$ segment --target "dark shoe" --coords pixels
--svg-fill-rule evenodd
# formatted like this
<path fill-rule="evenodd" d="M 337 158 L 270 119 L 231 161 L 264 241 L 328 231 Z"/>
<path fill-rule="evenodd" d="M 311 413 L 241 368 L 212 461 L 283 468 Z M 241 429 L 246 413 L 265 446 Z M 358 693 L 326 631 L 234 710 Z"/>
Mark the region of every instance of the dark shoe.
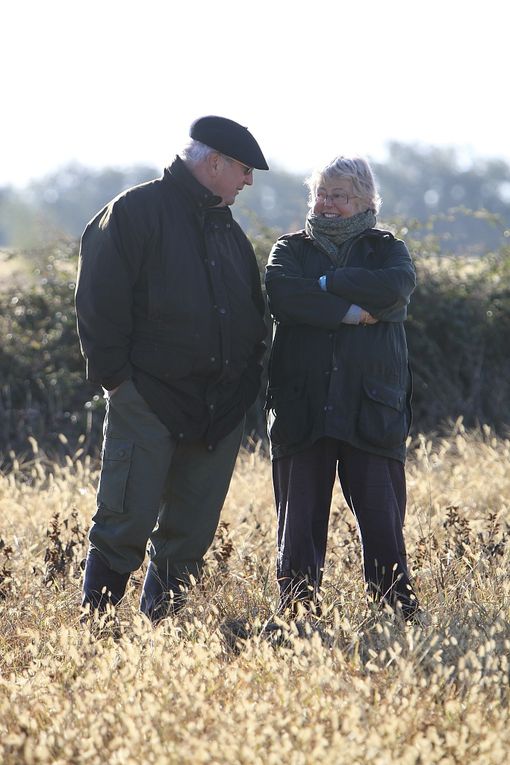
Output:
<path fill-rule="evenodd" d="M 368 600 L 377 611 L 377 607 L 383 612 L 387 609 L 392 611 L 405 622 L 412 622 L 420 612 L 420 604 L 415 594 L 409 585 L 405 587 L 398 582 L 384 593 L 375 583 L 367 582 L 367 588 Z"/>
<path fill-rule="evenodd" d="M 94 610 L 84 610 L 80 618 L 80 622 L 81 626 L 89 631 L 94 640 L 106 640 L 110 638 L 117 642 L 123 636 L 123 629 L 119 618 L 114 609 L 102 612 L 97 609 Z"/>
<path fill-rule="evenodd" d="M 280 602 L 277 614 L 285 620 L 298 620 L 307 616 L 318 619 L 322 618 L 322 607 L 319 601 L 309 599 L 300 599 L 302 600 L 286 601 Z"/>
<path fill-rule="evenodd" d="M 423 629 L 428 629 L 431 625 L 431 620 L 429 614 L 424 611 L 420 608 L 417 608 L 414 612 L 404 617 L 406 624 L 422 628 Z"/>
<path fill-rule="evenodd" d="M 263 638 L 273 645 L 280 645 L 284 643 L 284 636 L 288 631 L 288 626 L 283 622 L 267 621 L 263 623 L 258 623 L 252 624 L 249 620 L 229 619 L 221 624 L 220 629 L 226 641 L 228 648 L 238 653 L 248 640 L 254 638 Z"/>
<path fill-rule="evenodd" d="M 177 613 L 184 605 L 186 601 L 186 595 L 184 591 L 184 582 L 170 575 L 162 575 L 153 562 L 149 562 L 143 587 L 140 604 L 140 611 L 146 615 L 155 626 L 168 616 Z"/>
<path fill-rule="evenodd" d="M 108 605 L 116 606 L 124 596 L 131 572 L 121 574 L 115 571 L 108 566 L 95 548 L 91 548 L 88 553 L 86 563 L 83 588 L 82 608 L 88 607 L 91 612 L 96 610 L 103 614 L 106 610 Z"/>
<path fill-rule="evenodd" d="M 312 579 L 309 575 L 299 574 L 291 574 L 291 575 L 279 577 L 280 601 L 279 603 L 278 614 L 287 619 L 294 619 L 302 617 L 305 614 L 310 614 L 318 618 L 321 616 L 320 593 L 320 582 Z"/>

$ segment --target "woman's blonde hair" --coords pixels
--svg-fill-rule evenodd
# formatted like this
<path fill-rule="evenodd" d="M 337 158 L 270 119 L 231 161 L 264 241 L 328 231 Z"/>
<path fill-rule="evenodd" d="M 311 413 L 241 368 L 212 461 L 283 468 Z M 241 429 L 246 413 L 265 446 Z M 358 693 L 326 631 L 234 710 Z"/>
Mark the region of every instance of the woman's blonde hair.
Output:
<path fill-rule="evenodd" d="M 382 201 L 377 190 L 374 175 L 367 160 L 362 157 L 355 157 L 349 158 L 342 156 L 338 156 L 325 166 L 314 170 L 309 178 L 304 181 L 309 190 L 309 207 L 314 205 L 317 188 L 324 182 L 347 178 L 351 180 L 355 194 L 366 203 L 367 208 L 378 214 Z"/>

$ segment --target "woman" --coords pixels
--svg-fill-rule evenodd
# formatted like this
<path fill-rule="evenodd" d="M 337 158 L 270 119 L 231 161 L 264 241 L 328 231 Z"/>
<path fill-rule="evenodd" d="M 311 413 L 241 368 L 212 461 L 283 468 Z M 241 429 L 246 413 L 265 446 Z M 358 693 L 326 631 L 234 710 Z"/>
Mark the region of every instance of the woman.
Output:
<path fill-rule="evenodd" d="M 404 326 L 410 296 L 415 286 L 415 271 L 406 245 L 389 232 L 375 228 L 380 203 L 371 169 L 365 159 L 338 157 L 308 178 L 310 208 L 304 230 L 281 237 L 272 248 L 266 271 L 266 287 L 275 330 L 270 363 L 267 407 L 273 464 L 273 480 L 278 519 L 278 547 L 277 570 L 282 610 L 316 601 L 324 566 L 331 500 L 336 471 L 346 501 L 355 516 L 361 537 L 365 580 L 373 598 L 399 608 L 406 619 L 417 611 L 417 600 L 410 586 L 403 533 L 406 499 L 404 464 L 407 438 L 411 420 L 411 383 Z"/>

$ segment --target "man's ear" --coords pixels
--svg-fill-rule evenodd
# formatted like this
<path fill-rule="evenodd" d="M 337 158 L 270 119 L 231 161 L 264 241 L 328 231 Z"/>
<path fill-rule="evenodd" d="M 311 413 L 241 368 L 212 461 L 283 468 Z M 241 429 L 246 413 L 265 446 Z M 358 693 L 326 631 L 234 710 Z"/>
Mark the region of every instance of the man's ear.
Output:
<path fill-rule="evenodd" d="M 216 177 L 222 169 L 224 160 L 221 154 L 217 152 L 211 152 L 207 157 L 207 164 L 208 170 L 212 177 Z"/>

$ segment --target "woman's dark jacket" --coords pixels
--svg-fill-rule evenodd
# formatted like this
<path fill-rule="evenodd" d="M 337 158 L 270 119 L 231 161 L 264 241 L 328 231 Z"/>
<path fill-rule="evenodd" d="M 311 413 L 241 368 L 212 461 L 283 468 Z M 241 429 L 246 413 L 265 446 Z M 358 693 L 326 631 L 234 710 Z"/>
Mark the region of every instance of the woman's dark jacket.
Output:
<path fill-rule="evenodd" d="M 272 454 L 276 458 L 298 452 L 322 437 L 333 437 L 370 452 L 404 461 L 406 440 L 411 422 L 411 385 L 404 323 L 410 296 L 415 286 L 415 271 L 406 245 L 387 231 L 369 229 L 341 246 L 343 267 L 338 267 L 303 231 L 281 237 L 273 247 L 266 270 L 266 286 L 271 314 L 276 322 L 270 361 L 267 403 Z M 352 303 L 358 305 L 380 320 L 376 325 L 342 325 L 342 319 Z M 318 278 L 327 275 L 327 291 L 322 290 Z"/>
<path fill-rule="evenodd" d="M 227 207 L 215 207 L 221 200 L 201 185 L 178 157 L 160 178 L 128 190 L 109 203 L 88 225 L 82 237 L 76 297 L 78 328 L 82 350 L 87 361 L 87 378 L 110 390 L 131 376 L 139 391 L 173 436 L 184 440 L 203 438 L 211 448 L 234 428 L 255 399 L 259 388 L 265 334 L 264 305 L 254 250 Z"/>

